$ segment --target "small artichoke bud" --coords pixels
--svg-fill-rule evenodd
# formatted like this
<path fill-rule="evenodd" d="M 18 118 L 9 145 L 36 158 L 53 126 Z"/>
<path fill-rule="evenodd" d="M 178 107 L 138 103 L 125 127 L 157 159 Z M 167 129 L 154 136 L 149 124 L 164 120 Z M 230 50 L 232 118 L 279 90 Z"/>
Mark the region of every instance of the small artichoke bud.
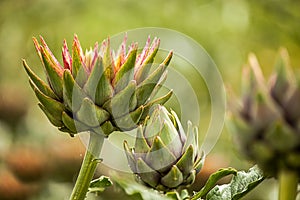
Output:
<path fill-rule="evenodd" d="M 107 136 L 115 130 L 121 131 L 134 129 L 145 119 L 151 106 L 155 104 L 163 104 L 170 98 L 172 91 L 165 95 L 153 100 L 153 98 L 166 78 L 167 73 L 166 69 L 172 57 L 172 51 L 160 65 L 154 65 L 154 59 L 159 48 L 160 40 L 155 38 L 151 44 L 149 37 L 143 50 L 139 54 L 137 44 L 133 43 L 127 49 L 126 44 L 126 36 L 116 55 L 110 48 L 110 40 L 106 38 L 100 47 L 97 42 L 93 49 L 87 50 L 84 54 L 77 36 L 75 35 L 73 42 L 71 54 L 65 40 L 62 49 L 62 65 L 54 56 L 42 37 L 41 38 L 41 45 L 35 37 L 33 40 L 38 54 L 43 64 L 47 79 L 47 83 L 37 76 L 29 67 L 24 60 L 23 64 L 26 71 L 29 76 L 30 84 L 34 91 L 39 101 L 39 106 L 53 125 L 59 128 L 60 131 L 67 132 L 72 136 L 78 132 L 87 131 L 103 134 Z M 154 69 L 150 70 L 153 65 Z"/>
<path fill-rule="evenodd" d="M 198 143 L 198 131 L 196 127 L 192 127 L 191 122 L 188 122 L 188 129 L 186 134 L 175 112 L 172 110 L 170 114 L 165 107 L 158 105 L 154 107 L 154 108 L 149 118 L 147 118 L 144 125 L 138 127 L 135 144 L 133 148 L 129 148 L 128 143 L 124 140 L 124 147 L 130 168 L 133 172 L 139 176 L 141 180 L 149 186 L 159 190 L 166 191 L 180 187 L 190 186 L 194 182 L 196 174 L 200 171 L 204 162 L 204 157 L 203 153 L 200 153 Z"/>
<path fill-rule="evenodd" d="M 240 108 L 232 109 L 229 119 L 231 129 L 235 134 L 240 144 L 241 149 L 247 157 L 258 164 L 265 172 L 268 176 L 275 176 L 283 168 L 300 173 L 300 167 L 299 163 L 300 155 L 300 131 L 299 127 L 300 117 L 300 80 L 294 76 L 289 65 L 287 50 L 281 50 L 279 58 L 275 66 L 274 72 L 267 85 L 264 79 L 260 68 L 254 55 L 249 56 L 249 63 L 244 70 L 246 72 L 243 77 L 245 87 L 243 89 L 242 103 Z"/>

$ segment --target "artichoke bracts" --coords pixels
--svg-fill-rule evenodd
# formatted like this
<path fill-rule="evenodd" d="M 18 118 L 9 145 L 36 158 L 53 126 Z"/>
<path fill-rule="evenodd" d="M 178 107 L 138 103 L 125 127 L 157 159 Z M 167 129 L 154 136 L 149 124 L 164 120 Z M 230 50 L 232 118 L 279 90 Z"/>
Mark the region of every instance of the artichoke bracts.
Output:
<path fill-rule="evenodd" d="M 33 40 L 39 56 L 43 64 L 48 83 L 41 80 L 27 65 L 25 61 L 22 62 L 30 79 L 30 83 L 36 95 L 40 102 L 39 105 L 53 125 L 57 127 L 64 132 L 68 132 L 71 136 L 79 132 L 86 131 L 91 131 L 108 136 L 112 132 L 116 130 L 129 130 L 135 128 L 146 117 L 151 106 L 158 103 L 162 104 L 168 100 L 172 92 L 156 99 L 153 99 L 166 77 L 166 69 L 172 57 L 172 52 L 166 57 L 162 64 L 155 66 L 155 70 L 150 70 L 159 47 L 160 40 L 155 38 L 151 45 L 149 37 L 143 50 L 139 53 L 137 44 L 130 45 L 126 54 L 126 36 L 117 53 L 110 50 L 110 39 L 105 40 L 99 48 L 96 42 L 94 49 L 87 50 L 84 54 L 76 34 L 72 46 L 72 53 L 69 52 L 66 41 L 63 42 L 62 52 L 63 64 L 60 64 L 54 56 L 41 36 L 41 45 L 35 37 Z"/>
<path fill-rule="evenodd" d="M 268 85 L 265 81 L 258 63 L 254 55 L 249 56 L 249 64 L 245 69 L 243 76 L 244 82 L 242 105 L 233 109 L 230 118 L 232 129 L 237 137 L 239 143 L 244 154 L 253 161 L 254 161 L 265 171 L 266 175 L 272 176 L 276 176 L 281 169 L 286 169 L 300 174 L 300 78 L 294 76 L 290 67 L 286 50 L 282 50 L 279 58 L 275 66 L 274 73 L 269 80 Z"/>
<path fill-rule="evenodd" d="M 198 131 L 197 127 L 192 127 L 191 122 L 188 122 L 188 127 L 187 134 L 185 133 L 179 120 L 175 112 L 169 113 L 165 107 L 157 105 L 149 117 L 147 117 L 143 126 L 139 126 L 137 130 L 137 134 L 134 148 L 129 148 L 127 142 L 124 140 L 124 147 L 130 168 L 146 184 L 158 190 L 165 191 L 187 186 L 193 183 L 196 175 L 202 167 L 204 160 L 203 154 L 199 152 L 198 143 Z"/>

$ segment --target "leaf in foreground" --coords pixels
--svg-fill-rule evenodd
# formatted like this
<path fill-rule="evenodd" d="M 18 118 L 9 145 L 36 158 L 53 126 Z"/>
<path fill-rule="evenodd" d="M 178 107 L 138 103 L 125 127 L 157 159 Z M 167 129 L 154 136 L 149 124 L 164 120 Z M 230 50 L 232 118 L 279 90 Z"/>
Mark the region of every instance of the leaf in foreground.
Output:
<path fill-rule="evenodd" d="M 163 195 L 157 191 L 149 188 L 141 184 L 134 181 L 126 180 L 119 177 L 115 177 L 114 180 L 114 182 L 124 190 L 127 195 L 138 195 L 144 200 L 157 200 L 155 199 L 164 200 L 173 200 Z"/>
<path fill-rule="evenodd" d="M 238 173 L 234 176 L 229 184 L 219 185 L 216 186 L 207 194 L 206 199 L 209 200 L 237 200 L 243 197 L 244 196 L 253 189 L 260 183 L 264 180 L 264 177 L 261 170 L 256 166 L 250 168 L 248 172 L 242 171 L 236 172 Z"/>
<path fill-rule="evenodd" d="M 236 175 L 237 174 L 237 170 L 234 169 L 229 167 L 230 168 L 224 168 L 220 169 L 216 172 L 211 175 L 210 176 L 206 183 L 204 187 L 192 197 L 192 200 L 195 200 L 205 196 L 216 184 L 220 179 L 224 177 L 232 174 Z"/>
<path fill-rule="evenodd" d="M 99 177 L 99 178 L 92 181 L 91 181 L 89 189 L 89 192 L 96 193 L 102 192 L 108 187 L 112 186 L 113 183 L 112 182 L 109 177 L 103 176 Z"/>

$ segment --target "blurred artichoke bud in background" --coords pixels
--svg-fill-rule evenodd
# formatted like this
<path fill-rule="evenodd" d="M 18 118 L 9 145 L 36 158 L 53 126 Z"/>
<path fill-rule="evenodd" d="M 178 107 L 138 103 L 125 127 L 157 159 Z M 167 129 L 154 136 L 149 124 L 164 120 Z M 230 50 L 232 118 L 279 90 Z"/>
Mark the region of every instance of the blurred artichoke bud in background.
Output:
<path fill-rule="evenodd" d="M 300 173 L 300 78 L 294 75 L 290 67 L 288 53 L 283 48 L 280 52 L 280 56 L 276 63 L 274 72 L 267 84 L 264 79 L 261 69 L 254 55 L 249 55 L 249 64 L 244 68 L 243 81 L 244 81 L 243 88 L 242 104 L 239 108 L 236 102 L 231 101 L 231 109 L 232 113 L 229 115 L 230 127 L 235 134 L 245 155 L 253 161 L 254 161 L 265 171 L 266 175 L 274 176 L 278 173 L 280 169 L 286 169 Z"/>
<path fill-rule="evenodd" d="M 124 147 L 130 168 L 136 174 L 140 177 L 143 182 L 152 187 L 159 190 L 166 191 L 183 186 L 187 186 L 193 183 L 196 175 L 202 167 L 204 160 L 204 155 L 199 152 L 198 139 L 198 131 L 197 127 L 192 127 L 191 122 L 188 122 L 188 129 L 186 134 L 175 112 L 172 110 L 170 114 L 164 106 L 156 105 L 149 118 L 146 119 L 144 125 L 138 127 L 136 139 L 134 148 L 129 148 L 128 143 L 124 140 Z"/>
<path fill-rule="evenodd" d="M 35 37 L 33 40 L 39 56 L 44 66 L 44 70 L 47 76 L 47 83 L 40 79 L 28 66 L 25 61 L 22 62 L 29 77 L 31 86 L 40 102 L 39 105 L 46 115 L 51 123 L 62 131 L 67 132 L 72 136 L 78 132 L 87 131 L 91 131 L 102 134 L 107 136 L 115 130 L 130 130 L 136 127 L 145 117 L 153 104 L 162 104 L 170 98 L 172 92 L 156 99 L 153 99 L 166 77 L 166 69 L 172 57 L 172 52 L 166 57 L 162 64 L 154 66 L 155 70 L 150 70 L 159 47 L 160 40 L 155 38 L 151 45 L 149 37 L 143 50 L 139 54 L 137 44 L 130 45 L 127 54 L 126 40 L 126 36 L 117 53 L 110 50 L 110 40 L 106 39 L 99 48 L 96 42 L 94 49 L 87 50 L 84 54 L 78 39 L 75 34 L 72 49 L 72 54 L 70 54 L 65 40 L 62 49 L 63 66 L 58 62 L 41 36 L 41 45 Z"/>

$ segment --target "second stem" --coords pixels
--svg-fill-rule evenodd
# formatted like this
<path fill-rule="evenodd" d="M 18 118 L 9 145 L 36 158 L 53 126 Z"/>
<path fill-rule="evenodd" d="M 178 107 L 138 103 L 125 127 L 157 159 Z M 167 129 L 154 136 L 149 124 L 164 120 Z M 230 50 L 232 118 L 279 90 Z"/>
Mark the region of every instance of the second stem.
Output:
<path fill-rule="evenodd" d="M 298 179 L 297 172 L 290 171 L 285 169 L 282 169 L 279 174 L 279 200 L 295 200 L 297 195 L 297 191 Z"/>

